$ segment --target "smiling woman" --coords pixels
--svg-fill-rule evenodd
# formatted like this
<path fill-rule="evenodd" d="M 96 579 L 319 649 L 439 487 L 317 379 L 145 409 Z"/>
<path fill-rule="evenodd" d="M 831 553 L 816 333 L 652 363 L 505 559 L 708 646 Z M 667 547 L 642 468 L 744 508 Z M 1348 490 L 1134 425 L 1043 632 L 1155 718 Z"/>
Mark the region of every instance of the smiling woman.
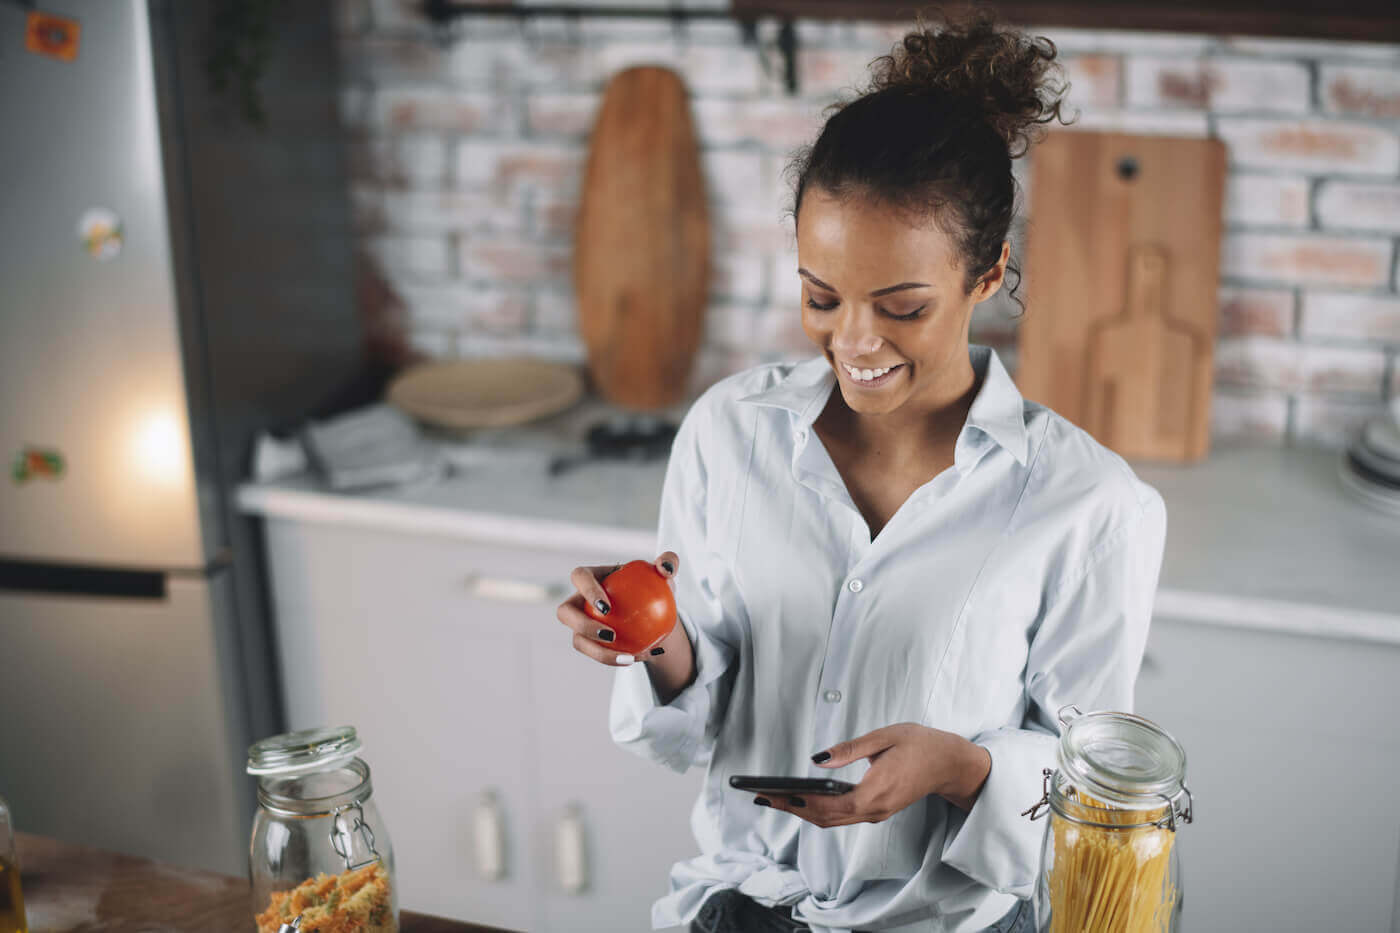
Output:
<path fill-rule="evenodd" d="M 979 17 L 916 28 L 875 65 L 872 86 L 852 101 L 837 104 L 815 143 L 791 165 L 804 329 L 820 354 L 803 363 L 760 366 L 716 383 L 687 413 L 674 442 L 662 496 L 657 566 L 676 591 L 677 624 L 642 658 L 613 649 L 602 566 L 574 570 L 575 595 L 557 609 L 579 653 L 619 669 L 609 719 L 615 742 L 678 771 L 704 763 L 707 783 L 691 818 L 701 853 L 673 867 L 670 892 L 653 905 L 654 926 L 689 924 L 693 933 L 884 930 L 971 933 L 1028 929 L 1041 834 L 1020 815 L 1038 794 L 1042 769 L 1053 765 L 1061 706 L 1129 711 L 1161 560 L 1165 518 L 1162 500 L 1116 456 L 1063 418 L 1021 396 L 992 349 L 969 345 L 970 316 L 1015 273 L 1006 239 L 1016 198 L 1010 163 L 1060 110 L 1054 46 Z M 835 778 L 856 786 L 835 796 L 766 794 L 747 801 L 727 781 L 733 775 Z"/>

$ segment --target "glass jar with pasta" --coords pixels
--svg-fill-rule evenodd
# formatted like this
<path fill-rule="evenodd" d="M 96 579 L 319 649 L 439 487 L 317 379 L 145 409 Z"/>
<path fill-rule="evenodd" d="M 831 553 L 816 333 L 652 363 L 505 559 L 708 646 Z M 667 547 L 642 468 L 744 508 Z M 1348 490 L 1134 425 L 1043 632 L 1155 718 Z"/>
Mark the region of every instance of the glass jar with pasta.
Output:
<path fill-rule="evenodd" d="M 393 856 L 388 833 L 373 800 L 369 766 L 357 755 L 362 745 L 353 726 L 288 733 L 262 740 L 250 747 L 247 771 L 258 778 L 258 810 L 254 820 L 250 849 L 252 909 L 258 933 L 277 933 L 287 924 L 303 933 L 398 933 L 398 918 Z"/>
<path fill-rule="evenodd" d="M 1190 792 L 1185 783 L 1186 755 L 1181 745 L 1163 729 L 1146 718 L 1120 712 L 1102 711 L 1082 714 L 1073 706 L 1059 712 L 1063 728 L 1057 752 L 1057 769 L 1045 772 L 1045 797 L 1027 813 L 1035 820 L 1048 814 L 1034 899 L 1035 929 L 1041 933 L 1177 933 L 1182 899 L 1181 875 L 1175 838 L 1178 828 L 1192 820 Z"/>

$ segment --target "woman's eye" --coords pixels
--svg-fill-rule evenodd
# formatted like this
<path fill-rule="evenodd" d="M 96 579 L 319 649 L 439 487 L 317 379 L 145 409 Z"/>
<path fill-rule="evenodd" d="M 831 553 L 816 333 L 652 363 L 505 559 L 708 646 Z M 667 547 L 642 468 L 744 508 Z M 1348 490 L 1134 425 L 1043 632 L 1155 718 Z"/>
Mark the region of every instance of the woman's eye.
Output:
<path fill-rule="evenodd" d="M 907 321 L 913 320 L 921 316 L 927 305 L 923 305 L 906 314 L 896 314 L 880 309 L 881 313 L 894 320 Z M 827 311 L 834 310 L 838 305 L 840 301 L 834 301 L 829 304 L 820 304 L 809 297 L 806 302 L 807 306 L 820 311 Z"/>
<path fill-rule="evenodd" d="M 905 314 L 895 314 L 888 312 L 884 312 L 890 317 L 897 320 L 905 321 L 912 320 L 921 316 L 927 305 L 923 305 Z"/>

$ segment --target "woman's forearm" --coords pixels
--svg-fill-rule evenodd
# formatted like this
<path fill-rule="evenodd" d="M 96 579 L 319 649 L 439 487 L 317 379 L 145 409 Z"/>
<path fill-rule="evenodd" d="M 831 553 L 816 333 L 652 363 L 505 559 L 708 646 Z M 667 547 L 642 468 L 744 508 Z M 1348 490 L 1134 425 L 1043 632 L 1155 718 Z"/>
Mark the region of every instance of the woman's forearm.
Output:
<path fill-rule="evenodd" d="M 683 625 L 677 623 L 670 633 L 659 644 L 665 653 L 647 660 L 646 664 L 651 681 L 661 702 L 667 705 L 686 687 L 693 682 L 696 672 L 694 652 Z"/>

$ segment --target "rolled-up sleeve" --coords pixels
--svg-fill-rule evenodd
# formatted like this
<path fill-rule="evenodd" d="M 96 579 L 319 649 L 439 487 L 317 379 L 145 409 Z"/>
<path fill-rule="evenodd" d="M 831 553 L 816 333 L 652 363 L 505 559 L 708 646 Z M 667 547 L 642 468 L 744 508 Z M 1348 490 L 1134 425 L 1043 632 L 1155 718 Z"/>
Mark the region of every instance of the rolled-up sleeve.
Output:
<path fill-rule="evenodd" d="M 666 705 L 661 703 L 642 662 L 616 671 L 608 722 L 615 743 L 679 772 L 708 759 L 728 696 L 726 673 L 735 660 L 743 624 L 742 609 L 726 564 L 711 552 L 707 534 L 708 478 L 701 452 L 703 405 L 699 402 L 681 423 L 669 460 L 661 498 L 658 539 L 661 548 L 675 551 L 681 560 L 674 583 L 678 615 L 693 648 L 696 664 L 696 678 Z"/>
<path fill-rule="evenodd" d="M 1058 711 L 1071 703 L 1084 712 L 1096 710 L 1132 711 L 1134 686 L 1145 647 L 1165 542 L 1166 518 L 1164 505 L 1156 491 L 1142 485 L 1137 515 L 1098 545 L 1085 561 L 1083 572 L 1051 594 L 1031 637 L 1026 672 L 1026 715 L 1020 728 L 995 729 L 972 739 L 991 753 L 991 771 L 976 801 L 944 846 L 943 861 L 989 887 L 1024 898 L 1032 896 L 1044 824 L 1021 815 L 1042 793 L 1042 769 L 1054 769 L 1059 732 Z"/>

